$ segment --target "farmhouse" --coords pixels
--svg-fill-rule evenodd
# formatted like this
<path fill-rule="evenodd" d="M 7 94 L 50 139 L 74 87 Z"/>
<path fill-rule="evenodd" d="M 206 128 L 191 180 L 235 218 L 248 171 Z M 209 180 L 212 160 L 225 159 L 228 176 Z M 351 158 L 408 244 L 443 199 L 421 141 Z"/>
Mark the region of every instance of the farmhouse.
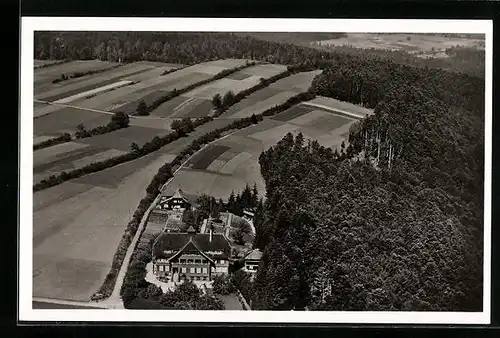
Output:
<path fill-rule="evenodd" d="M 162 196 L 159 203 L 157 207 L 162 210 L 174 210 L 183 211 L 190 208 L 195 205 L 192 197 L 185 194 L 181 189 L 177 189 L 173 196 Z"/>
<path fill-rule="evenodd" d="M 244 265 L 243 270 L 247 272 L 252 272 L 250 273 L 256 272 L 261 259 L 263 254 L 259 249 L 255 249 L 245 256 L 244 261 Z"/>
<path fill-rule="evenodd" d="M 179 281 L 182 279 L 186 279 L 202 281 L 210 281 L 216 275 L 228 273 L 231 249 L 228 241 L 223 235 L 210 233 L 208 234 L 198 234 L 191 226 L 186 233 L 164 233 L 157 238 L 153 245 L 152 251 L 153 261 L 153 272 L 160 279 L 168 279 L 172 281 Z"/>

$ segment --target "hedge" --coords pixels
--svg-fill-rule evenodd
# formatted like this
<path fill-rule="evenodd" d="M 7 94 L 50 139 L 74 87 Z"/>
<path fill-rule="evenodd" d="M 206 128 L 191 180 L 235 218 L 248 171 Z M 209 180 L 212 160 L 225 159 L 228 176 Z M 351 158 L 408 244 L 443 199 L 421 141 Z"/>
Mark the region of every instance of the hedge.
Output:
<path fill-rule="evenodd" d="M 47 140 L 33 145 L 33 150 L 37 150 L 45 148 L 59 144 L 69 142 L 73 139 L 69 133 L 64 133 L 63 135 L 49 139 Z"/>

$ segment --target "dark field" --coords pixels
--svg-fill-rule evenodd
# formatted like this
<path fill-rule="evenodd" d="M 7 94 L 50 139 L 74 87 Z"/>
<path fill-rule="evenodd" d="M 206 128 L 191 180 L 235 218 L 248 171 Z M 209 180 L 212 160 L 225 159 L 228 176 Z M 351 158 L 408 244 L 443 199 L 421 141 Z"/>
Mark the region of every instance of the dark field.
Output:
<path fill-rule="evenodd" d="M 60 166 L 62 170 L 66 169 L 71 168 L 71 162 L 87 156 L 93 155 L 105 151 L 109 149 L 100 148 L 100 147 L 89 146 L 84 148 L 76 149 L 73 151 L 60 154 L 58 156 L 55 160 L 48 162 L 42 164 L 34 167 L 34 173 L 42 173 L 53 168 Z M 66 168 L 63 167 L 66 166 Z"/>
<path fill-rule="evenodd" d="M 243 80 L 252 76 L 253 75 L 241 72 L 235 72 L 237 73 L 233 73 L 225 77 L 228 79 L 239 80 Z"/>
<path fill-rule="evenodd" d="M 213 107 L 213 105 L 210 100 L 199 100 L 197 99 L 195 103 L 193 105 L 185 109 L 189 111 L 186 113 L 181 114 L 182 118 L 186 116 L 192 118 L 203 117 L 208 116 Z"/>
<path fill-rule="evenodd" d="M 69 107 L 63 107 L 61 109 L 34 119 L 34 135 L 57 134 L 66 131 L 74 132 L 79 124 L 83 123 L 87 130 L 98 126 L 107 124 L 110 121 L 111 115 L 91 111 L 87 110 Z"/>
<path fill-rule="evenodd" d="M 308 113 L 312 111 L 314 109 L 313 108 L 297 106 L 295 106 L 279 114 L 272 117 L 270 118 L 282 122 L 286 122 L 293 119 Z"/>
<path fill-rule="evenodd" d="M 157 136 L 161 137 L 168 133 L 168 131 L 143 127 L 133 126 L 129 126 L 129 127 L 117 130 L 112 132 L 83 139 L 77 142 L 96 146 L 121 150 L 125 151 L 129 151 L 130 147 L 133 142 L 141 146 L 150 141 L 153 137 Z"/>
<path fill-rule="evenodd" d="M 334 130 L 353 121 L 352 119 L 347 118 L 340 116 L 331 114 L 317 118 L 307 124 L 307 127 L 316 129 L 317 130 L 327 132 Z"/>
<path fill-rule="evenodd" d="M 111 112 L 116 112 L 120 111 L 130 115 L 136 113 L 139 104 L 143 99 L 147 106 L 151 105 L 154 101 L 160 98 L 165 95 L 166 95 L 167 91 L 158 91 L 148 94 L 141 98 L 137 100 L 135 100 L 115 109 Z M 115 102 L 118 103 L 120 102 Z"/>
<path fill-rule="evenodd" d="M 85 85 L 76 89 L 70 90 L 66 92 L 51 96 L 45 97 L 40 98 L 40 100 L 52 102 L 74 95 L 84 92 L 96 89 L 119 81 L 125 77 L 125 75 L 120 75 L 95 83 Z M 146 68 L 135 72 L 126 74 L 126 76 L 129 76 L 141 73 L 150 69 Z"/>
<path fill-rule="evenodd" d="M 210 145 L 202 151 L 198 153 L 190 159 L 186 166 L 188 168 L 205 170 L 215 159 L 225 152 L 230 149 L 230 147 L 221 145 Z"/>

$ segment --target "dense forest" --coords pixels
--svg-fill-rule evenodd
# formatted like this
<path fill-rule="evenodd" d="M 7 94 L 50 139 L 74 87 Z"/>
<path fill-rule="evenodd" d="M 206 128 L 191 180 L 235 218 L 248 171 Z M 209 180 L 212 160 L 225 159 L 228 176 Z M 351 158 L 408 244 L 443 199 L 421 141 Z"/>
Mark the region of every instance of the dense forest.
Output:
<path fill-rule="evenodd" d="M 354 125 L 350 131 L 348 148 L 340 155 L 314 141 L 306 141 L 301 134 L 294 138 L 290 133 L 274 147 L 263 153 L 260 158 L 261 171 L 266 183 L 267 199 L 255 222 L 257 233 L 254 245 L 264 250 L 264 256 L 253 284 L 252 309 L 367 310 L 393 310 L 478 311 L 482 310 L 484 118 L 478 110 L 471 111 L 453 105 L 447 81 L 430 91 L 424 84 L 434 85 L 433 72 L 428 70 L 420 79 L 387 88 L 378 98 L 374 114 Z M 336 91 L 328 80 L 334 69 L 325 74 L 324 87 L 316 83 L 315 88 L 318 92 L 336 97 L 348 94 Z M 464 102 L 464 106 L 482 106 L 482 101 Z M 469 96 L 463 100 L 479 100 L 478 96 Z M 400 74 L 392 72 L 392 76 L 397 78 Z"/>
<path fill-rule="evenodd" d="M 339 64 L 353 59 L 368 60 L 376 60 L 414 66 L 421 68 L 429 67 L 456 71 L 479 77 L 484 77 L 484 58 L 474 56 L 472 62 L 465 62 L 460 58 L 453 57 L 446 59 L 424 59 L 402 52 L 378 51 L 367 51 L 363 49 L 345 48 L 336 49 L 332 51 L 305 46 L 288 42 L 269 41 L 265 35 L 258 39 L 256 33 L 251 36 L 241 33 L 220 33 L 110 32 L 36 32 L 34 39 L 34 58 L 39 59 L 94 59 L 129 62 L 143 60 L 190 64 L 224 58 L 245 58 L 283 64 L 300 64 L 306 62 L 321 68 L 327 67 L 332 60 Z"/>

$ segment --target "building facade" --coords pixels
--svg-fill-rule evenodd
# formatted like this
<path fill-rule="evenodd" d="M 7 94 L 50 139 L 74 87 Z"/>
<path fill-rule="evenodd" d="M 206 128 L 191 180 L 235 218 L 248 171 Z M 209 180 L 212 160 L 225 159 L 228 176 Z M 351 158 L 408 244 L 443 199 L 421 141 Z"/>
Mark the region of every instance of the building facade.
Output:
<path fill-rule="evenodd" d="M 189 228 L 187 233 L 164 233 L 160 235 L 153 245 L 153 272 L 160 279 L 177 282 L 186 279 L 194 281 L 211 281 L 215 275 L 226 274 L 229 272 L 230 245 L 226 238 L 220 234 L 196 234 L 193 228 Z"/>
<path fill-rule="evenodd" d="M 245 256 L 244 261 L 244 265 L 243 270 L 247 272 L 256 272 L 261 259 L 263 254 L 259 249 L 253 249 L 249 254 Z"/>
<path fill-rule="evenodd" d="M 181 189 L 177 189 L 173 196 L 161 196 L 159 204 L 158 202 L 157 208 L 161 210 L 167 210 L 178 211 L 181 215 L 184 210 L 192 208 L 193 204 L 190 197 L 185 194 Z"/>

